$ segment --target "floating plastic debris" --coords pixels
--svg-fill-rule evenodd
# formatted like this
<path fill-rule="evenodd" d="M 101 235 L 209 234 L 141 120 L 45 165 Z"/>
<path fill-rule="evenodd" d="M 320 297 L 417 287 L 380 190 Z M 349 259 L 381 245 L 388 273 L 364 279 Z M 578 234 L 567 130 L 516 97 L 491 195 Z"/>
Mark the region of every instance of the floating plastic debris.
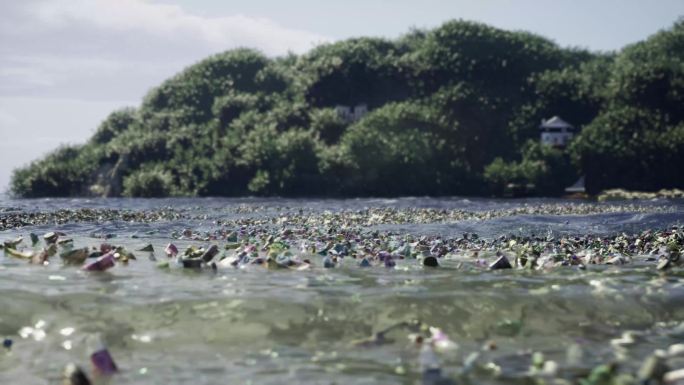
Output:
<path fill-rule="evenodd" d="M 676 370 L 672 371 L 671 371 L 664 374 L 663 379 L 664 384 L 669 385 L 680 385 L 684 384 L 684 368 Z"/>
<path fill-rule="evenodd" d="M 84 266 L 83 269 L 87 271 L 104 271 L 114 266 L 115 266 L 115 254 L 112 250 L 110 252 L 100 257 L 94 261 Z"/>
<path fill-rule="evenodd" d="M 323 264 L 324 268 L 334 268 L 336 265 L 335 258 L 325 257 L 323 261 Z"/>
<path fill-rule="evenodd" d="M 60 254 L 60 256 L 66 265 L 80 265 L 84 263 L 87 258 L 89 254 L 88 248 L 80 248 L 78 249 L 68 250 Z"/>
<path fill-rule="evenodd" d="M 675 357 L 684 357 L 684 343 L 677 343 L 679 344 L 674 344 L 668 347 L 667 353 L 668 357 L 672 358 Z"/>
<path fill-rule="evenodd" d="M 137 251 L 146 252 L 154 252 L 154 248 L 152 244 L 150 243 L 143 247 L 137 250 Z"/>
<path fill-rule="evenodd" d="M 509 261 L 506 257 L 505 255 L 501 255 L 498 259 L 491 264 L 489 265 L 489 269 L 493 270 L 504 269 L 509 269 L 513 268 Z"/>
<path fill-rule="evenodd" d="M 28 251 L 24 252 L 16 250 L 17 249 L 5 247 L 5 252 L 9 255 L 16 258 L 23 259 L 28 259 L 28 260 L 32 259 L 32 258 L 34 254 L 32 251 Z"/>
<path fill-rule="evenodd" d="M 164 250 L 167 256 L 167 257 L 172 258 L 177 256 L 179 252 L 177 247 L 174 244 L 170 243 L 165 247 L 165 249 Z"/>
<path fill-rule="evenodd" d="M 201 258 L 194 258 L 184 257 L 179 260 L 184 268 L 188 268 L 197 269 L 201 268 L 204 262 Z"/>
<path fill-rule="evenodd" d="M 447 336 L 441 329 L 434 327 L 430 327 L 429 330 L 431 334 L 430 341 L 434 347 L 438 352 L 444 352 L 454 350 L 458 348 L 458 345 Z"/>
<path fill-rule="evenodd" d="M 672 265 L 672 264 L 669 258 L 665 257 L 660 259 L 657 266 L 657 270 L 659 270 L 663 271 L 669 269 Z"/>
<path fill-rule="evenodd" d="M 102 243 L 99 249 L 102 254 L 105 254 L 114 249 L 114 248 L 111 244 L 107 243 Z"/>
<path fill-rule="evenodd" d="M 54 232 L 49 232 L 43 235 L 43 237 L 46 243 L 50 244 L 52 243 L 56 243 L 56 242 L 58 238 L 58 234 Z"/>
<path fill-rule="evenodd" d="M 61 246 L 64 246 L 68 244 L 73 244 L 73 239 L 69 238 L 59 238 L 56 243 Z"/>
<path fill-rule="evenodd" d="M 644 361 L 638 372 L 638 380 L 645 384 L 649 384 L 652 382 L 661 383 L 665 374 L 669 369 L 665 361 L 666 353 L 663 351 L 656 351 Z"/>
<path fill-rule="evenodd" d="M 218 254 L 219 250 L 218 246 L 216 245 L 212 245 L 202 254 L 201 258 L 204 262 L 208 263 L 209 262 Z"/>
<path fill-rule="evenodd" d="M 129 251 L 124 247 L 122 246 L 118 246 L 120 247 L 116 247 L 114 256 L 117 261 L 121 262 L 126 263 L 130 260 L 137 260 L 137 259 L 133 253 Z"/>
<path fill-rule="evenodd" d="M 3 242 L 3 245 L 5 249 L 16 249 L 17 246 L 23 241 L 23 237 L 18 237 L 13 240 L 7 240 Z"/>
<path fill-rule="evenodd" d="M 49 258 L 57 253 L 57 247 L 55 244 L 51 244 L 39 252 L 33 255 L 31 259 L 31 264 L 45 264 L 49 259 Z"/>
<path fill-rule="evenodd" d="M 439 267 L 439 263 L 436 257 L 432 256 L 428 256 L 424 258 L 423 258 L 422 262 L 423 266 L 432 267 Z"/>

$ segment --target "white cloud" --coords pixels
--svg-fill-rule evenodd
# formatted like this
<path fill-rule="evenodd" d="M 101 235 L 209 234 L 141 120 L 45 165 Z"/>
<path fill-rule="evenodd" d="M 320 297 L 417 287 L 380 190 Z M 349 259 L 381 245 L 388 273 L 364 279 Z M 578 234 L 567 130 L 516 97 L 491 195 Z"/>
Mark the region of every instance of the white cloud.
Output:
<path fill-rule="evenodd" d="M 54 28 L 66 28 L 75 23 L 89 25 L 96 28 L 117 32 L 143 34 L 171 39 L 193 39 L 218 49 L 240 46 L 253 46 L 261 49 L 268 55 L 284 54 L 289 50 L 300 52 L 310 49 L 314 44 L 329 40 L 324 36 L 304 31 L 282 27 L 270 20 L 262 18 L 254 18 L 241 15 L 210 17 L 195 15 L 176 5 L 162 4 L 137 0 L 53 0 L 36 3 L 30 9 L 37 19 L 47 26 Z"/>
<path fill-rule="evenodd" d="M 13 125 L 15 125 L 19 123 L 19 119 L 18 119 L 13 115 L 6 111 L 2 110 L 0 110 L 0 127 L 9 127 Z"/>
<path fill-rule="evenodd" d="M 282 26 L 268 19 L 241 15 L 207 16 L 193 14 L 178 6 L 139 0 L 27 0 L 22 2 L 0 3 L 0 82 L 0 96 L 34 96 L 114 100 L 140 98 L 145 91 L 185 67 L 211 54 L 238 47 L 249 47 L 258 49 L 271 57 L 292 51 L 300 53 L 330 39 L 318 34 Z"/>

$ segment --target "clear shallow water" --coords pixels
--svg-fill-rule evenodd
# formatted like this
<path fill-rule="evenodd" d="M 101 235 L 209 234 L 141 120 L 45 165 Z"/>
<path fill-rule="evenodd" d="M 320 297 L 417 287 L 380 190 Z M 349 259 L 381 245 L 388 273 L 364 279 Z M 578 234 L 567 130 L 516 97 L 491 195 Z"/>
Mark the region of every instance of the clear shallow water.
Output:
<path fill-rule="evenodd" d="M 344 260 L 337 269 L 323 269 L 320 263 L 308 271 L 270 270 L 258 266 L 214 272 L 158 268 L 145 252 L 136 252 L 138 260 L 97 275 L 61 265 L 57 256 L 49 266 L 34 266 L 0 255 L 0 335 L 15 340 L 11 353 L 0 352 L 0 383 L 45 384 L 58 382 L 65 363 L 74 362 L 88 368 L 87 337 L 100 333 L 121 370 L 112 383 L 125 384 L 245 383 L 264 384 L 421 384 L 417 349 L 407 338 L 409 331 L 400 329 L 388 334 L 392 342 L 365 347 L 354 343 L 398 322 L 416 320 L 443 329 L 460 347 L 441 357 L 444 371 L 459 383 L 490 384 L 529 383 L 526 377 L 532 351 L 540 351 L 560 365 L 560 377 L 570 378 L 599 364 L 619 358 L 623 371 L 635 370 L 651 351 L 684 340 L 684 274 L 679 268 L 664 276 L 650 265 L 638 262 L 623 266 L 595 266 L 582 271 L 570 267 L 535 272 L 516 270 L 495 271 L 460 269 L 457 261 L 444 261 L 439 269 L 424 269 L 412 260 L 399 261 L 397 270 L 378 267 L 359 269 L 353 260 Z M 209 232 L 226 228 L 225 221 L 255 218 L 278 220 L 299 213 L 312 216 L 343 211 L 352 214 L 370 207 L 427 208 L 484 212 L 550 204 L 571 205 L 584 204 L 555 200 L 424 199 L 420 198 L 357 200 L 215 199 L 8 200 L 0 200 L 0 215 L 22 212 L 47 212 L 61 209 L 106 208 L 125 210 L 174 210 L 184 215 L 180 220 L 145 223 L 104 220 L 100 221 L 30 226 L 0 231 L 0 240 L 55 230 L 67 232 L 77 247 L 100 245 L 102 234 L 117 235 L 108 241 L 134 250 L 152 242 L 158 259 L 165 259 L 161 250 L 171 241 L 182 250 L 191 245 L 206 246 L 212 242 L 172 238 L 186 228 Z M 363 230 L 459 237 L 466 231 L 489 239 L 508 234 L 557 236 L 564 235 L 635 233 L 684 223 L 684 203 L 664 200 L 634 203 L 635 212 L 571 215 L 520 214 L 453 221 L 358 224 Z M 499 375 L 479 371 L 464 379 L 457 376 L 467 355 L 480 349 L 484 341 L 494 341 L 498 347 L 485 358 L 500 367 Z M 636 331 L 638 338 L 624 350 L 610 343 L 626 331 Z"/>

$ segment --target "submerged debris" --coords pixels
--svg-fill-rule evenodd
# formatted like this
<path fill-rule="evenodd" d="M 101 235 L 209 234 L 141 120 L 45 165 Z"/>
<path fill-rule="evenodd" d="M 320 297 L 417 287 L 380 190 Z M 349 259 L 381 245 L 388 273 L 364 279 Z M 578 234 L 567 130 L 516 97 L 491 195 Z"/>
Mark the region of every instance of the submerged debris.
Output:
<path fill-rule="evenodd" d="M 91 383 L 88 377 L 82 369 L 78 366 L 70 362 L 65 368 L 63 374 L 63 385 L 90 385 Z"/>
<path fill-rule="evenodd" d="M 98 334 L 89 336 L 88 341 L 89 348 L 91 352 L 90 358 L 95 374 L 99 376 L 109 376 L 118 372 L 118 368 L 113 359 L 109 351 L 103 342 L 101 337 Z"/>
<path fill-rule="evenodd" d="M 101 375 L 111 375 L 117 372 L 118 370 L 117 366 L 114 361 L 107 349 L 104 347 L 96 351 L 91 354 L 91 362 L 96 372 Z"/>

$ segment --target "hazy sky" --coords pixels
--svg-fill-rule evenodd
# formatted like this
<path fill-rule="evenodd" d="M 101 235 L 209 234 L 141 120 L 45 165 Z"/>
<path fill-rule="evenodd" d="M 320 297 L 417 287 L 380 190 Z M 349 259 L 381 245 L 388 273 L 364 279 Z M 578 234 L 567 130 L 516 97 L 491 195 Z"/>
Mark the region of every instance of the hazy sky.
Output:
<path fill-rule="evenodd" d="M 84 142 L 103 118 L 114 108 L 138 104 L 148 89 L 190 64 L 210 54 L 239 46 L 255 47 L 272 56 L 292 51 L 301 53 L 320 43 L 356 36 L 398 37 L 412 27 L 429 28 L 455 18 L 481 21 L 502 28 L 532 31 L 548 37 L 565 46 L 579 46 L 597 50 L 615 50 L 669 26 L 684 13 L 684 0 L 393 0 L 357 0 L 335 1 L 307 0 L 253 0 L 245 1 L 213 0 L 0 0 L 0 192 L 6 189 L 12 168 L 25 164 L 61 144 Z"/>

